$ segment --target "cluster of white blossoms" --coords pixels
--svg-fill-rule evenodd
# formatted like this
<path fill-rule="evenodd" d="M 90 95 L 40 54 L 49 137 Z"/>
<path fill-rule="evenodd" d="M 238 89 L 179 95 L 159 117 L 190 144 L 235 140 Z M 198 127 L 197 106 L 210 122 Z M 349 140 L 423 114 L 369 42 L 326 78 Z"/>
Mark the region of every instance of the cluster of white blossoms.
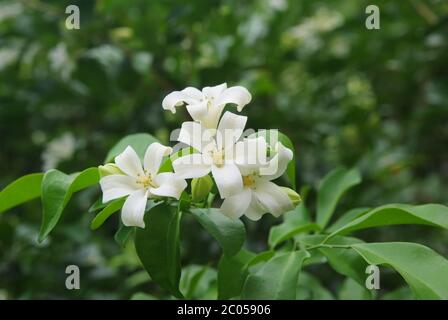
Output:
<path fill-rule="evenodd" d="M 270 213 L 277 217 L 295 207 L 286 190 L 271 181 L 283 175 L 294 153 L 279 142 L 269 146 L 264 137 L 260 136 L 242 138 L 248 117 L 235 114 L 227 111 L 223 114 L 226 104 L 235 104 L 239 113 L 251 100 L 251 96 L 247 89 L 240 86 L 228 87 L 225 83 L 214 87 L 205 87 L 201 91 L 192 87 L 170 93 L 165 98 L 162 103 L 163 108 L 175 113 L 177 107 L 185 105 L 188 112 L 194 121 L 188 121 L 183 123 L 177 140 L 193 148 L 194 152 L 177 158 L 172 163 L 174 172 L 158 173 L 164 157 L 170 156 L 173 150 L 158 143 L 153 143 L 148 147 L 142 164 L 137 154 L 130 146 L 121 154 L 115 158 L 116 171 L 100 180 L 104 202 L 128 196 L 122 209 L 123 225 L 145 227 L 143 219 L 148 198 L 170 197 L 178 199 L 187 186 L 185 179 L 201 178 L 211 174 L 222 199 L 221 211 L 226 215 L 236 219 L 244 215 L 253 220 L 258 220 L 266 213 Z"/>

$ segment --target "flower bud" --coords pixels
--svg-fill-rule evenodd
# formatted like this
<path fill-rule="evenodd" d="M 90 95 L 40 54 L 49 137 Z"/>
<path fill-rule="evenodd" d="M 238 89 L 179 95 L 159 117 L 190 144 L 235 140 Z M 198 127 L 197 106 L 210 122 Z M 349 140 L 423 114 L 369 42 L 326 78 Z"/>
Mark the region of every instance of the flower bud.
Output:
<path fill-rule="evenodd" d="M 286 194 L 287 194 L 289 198 L 292 202 L 294 206 L 298 205 L 302 200 L 299 194 L 295 191 L 289 188 L 285 187 L 281 187 Z"/>
<path fill-rule="evenodd" d="M 119 168 L 116 164 L 112 163 L 107 163 L 109 164 L 104 165 L 98 167 L 100 178 L 102 178 L 106 176 L 120 174 L 124 174 Z"/>
<path fill-rule="evenodd" d="M 213 181 L 209 175 L 206 175 L 206 176 L 199 178 L 192 179 L 191 183 L 192 197 L 192 201 L 195 202 L 200 202 L 206 199 L 209 194 L 211 190 L 213 185 Z"/>

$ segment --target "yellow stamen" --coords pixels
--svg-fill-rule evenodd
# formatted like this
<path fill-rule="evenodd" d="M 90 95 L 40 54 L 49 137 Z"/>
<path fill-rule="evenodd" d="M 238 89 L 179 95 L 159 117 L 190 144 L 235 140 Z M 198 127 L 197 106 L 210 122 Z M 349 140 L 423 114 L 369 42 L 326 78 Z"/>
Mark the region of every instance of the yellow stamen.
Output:
<path fill-rule="evenodd" d="M 255 180 L 253 176 L 251 175 L 247 176 L 243 176 L 242 179 L 243 177 L 243 185 L 246 187 L 251 187 L 255 182 Z"/>
<path fill-rule="evenodd" d="M 150 174 L 146 174 L 142 176 L 139 176 L 139 180 L 138 178 L 137 183 L 143 185 L 144 188 L 153 187 L 154 187 L 151 175 Z"/>
<path fill-rule="evenodd" d="M 213 163 L 217 166 L 222 166 L 224 163 L 224 154 L 222 150 L 215 150 L 212 155 L 213 161 Z"/>

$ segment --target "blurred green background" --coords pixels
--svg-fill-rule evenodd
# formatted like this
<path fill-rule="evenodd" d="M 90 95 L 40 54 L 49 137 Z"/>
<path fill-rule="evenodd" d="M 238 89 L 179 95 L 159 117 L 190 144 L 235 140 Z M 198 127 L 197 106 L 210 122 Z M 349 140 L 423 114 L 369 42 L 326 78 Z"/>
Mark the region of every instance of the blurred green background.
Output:
<path fill-rule="evenodd" d="M 282 0 L 233 1 L 215 0 L 171 1 L 77 0 L 32 0 L 14 1 L 0 0 L 0 189 L 23 174 L 54 168 L 71 173 L 101 164 L 109 148 L 124 135 L 148 131 L 168 143 L 169 132 L 189 117 L 184 111 L 175 115 L 161 109 L 162 98 L 170 92 L 189 86 L 200 87 L 224 83 L 246 86 L 253 95 L 252 103 L 243 110 L 251 128 L 279 128 L 294 141 L 297 152 L 297 184 L 315 186 L 320 178 L 337 166 L 357 166 L 363 173 L 363 183 L 344 198 L 338 213 L 356 206 L 374 206 L 392 202 L 448 204 L 448 2 L 443 0 L 363 1 L 332 0 L 326 1 Z M 165 293 L 149 282 L 130 245 L 124 250 L 112 239 L 118 224 L 118 214 L 97 232 L 88 227 L 93 215 L 86 212 L 99 195 L 99 188 L 75 196 L 60 223 L 47 241 L 39 245 L 36 240 L 41 216 L 40 202 L 35 201 L 0 215 L 0 299 L 55 298 L 131 298 L 139 291 L 165 298 Z M 186 219 L 182 230 L 183 264 L 215 266 L 220 253 L 218 246 L 195 222 Z M 423 242 L 448 257 L 447 233 L 422 227 L 406 226 L 363 232 L 364 239 Z M 247 223 L 249 248 L 258 251 L 265 249 L 269 227 L 279 221 L 266 216 L 260 223 Z M 70 291 L 65 288 L 65 266 L 75 264 L 81 267 L 81 290 Z M 365 26 L 365 7 L 374 3 L 381 9 L 381 29 L 368 31 Z M 65 9 L 68 4 L 77 4 L 81 12 L 81 30 L 67 30 Z M 341 285 L 341 277 L 325 268 L 315 272 L 334 294 Z M 205 296 L 212 297 L 216 274 L 208 268 L 209 273 Z M 399 285 L 393 280 L 384 282 L 381 293 L 386 293 Z"/>

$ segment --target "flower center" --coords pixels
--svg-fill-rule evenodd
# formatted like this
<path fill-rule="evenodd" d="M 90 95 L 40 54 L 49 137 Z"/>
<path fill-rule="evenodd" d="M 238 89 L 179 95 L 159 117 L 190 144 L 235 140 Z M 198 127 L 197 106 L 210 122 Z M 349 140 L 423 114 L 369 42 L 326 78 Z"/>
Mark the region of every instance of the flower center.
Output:
<path fill-rule="evenodd" d="M 207 105 L 207 109 L 209 109 L 213 106 L 214 98 L 215 97 L 205 97 L 200 100 L 201 102 L 205 101 Z"/>
<path fill-rule="evenodd" d="M 145 188 L 154 187 L 153 181 L 151 175 L 145 171 L 145 174 L 143 175 L 138 174 L 137 184 L 139 184 L 143 186 Z"/>
<path fill-rule="evenodd" d="M 224 164 L 224 154 L 223 150 L 213 150 L 212 152 L 212 156 L 213 162 L 216 166 L 220 167 L 221 166 Z"/>
<path fill-rule="evenodd" d="M 255 181 L 255 180 L 254 176 L 250 175 L 246 176 L 242 176 L 243 182 L 244 187 L 250 187 L 254 185 Z"/>

